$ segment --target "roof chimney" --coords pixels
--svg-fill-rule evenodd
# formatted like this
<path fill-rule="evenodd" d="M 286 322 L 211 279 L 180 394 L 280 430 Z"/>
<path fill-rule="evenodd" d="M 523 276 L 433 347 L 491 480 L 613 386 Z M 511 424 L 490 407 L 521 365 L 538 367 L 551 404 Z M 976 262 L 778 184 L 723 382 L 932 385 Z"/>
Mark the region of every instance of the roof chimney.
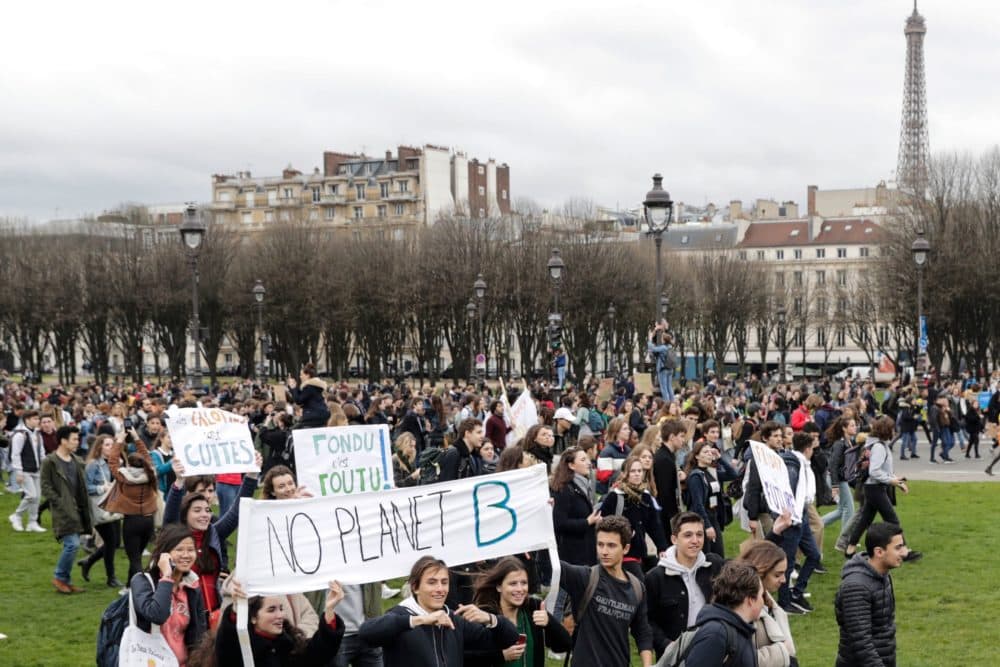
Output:
<path fill-rule="evenodd" d="M 817 215 L 816 198 L 818 190 L 818 186 L 812 185 L 807 186 L 807 215 L 811 217 Z"/>

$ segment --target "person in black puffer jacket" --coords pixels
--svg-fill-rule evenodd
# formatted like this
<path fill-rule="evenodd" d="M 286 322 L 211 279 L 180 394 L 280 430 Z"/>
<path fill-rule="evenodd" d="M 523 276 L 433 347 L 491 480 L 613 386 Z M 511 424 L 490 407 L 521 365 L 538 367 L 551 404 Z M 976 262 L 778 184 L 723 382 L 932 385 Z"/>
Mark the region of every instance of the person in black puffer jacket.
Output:
<path fill-rule="evenodd" d="M 309 362 L 303 366 L 299 382 L 290 376 L 286 383 L 293 402 L 302 408 L 301 418 L 294 428 L 317 428 L 326 426 L 330 416 L 330 411 L 325 402 L 326 383 L 316 377 L 317 373 L 315 366 Z"/>
<path fill-rule="evenodd" d="M 900 566 L 909 551 L 905 544 L 901 528 L 898 524 L 878 523 L 870 526 L 866 536 L 866 553 L 856 555 L 844 565 L 841 575 L 841 582 L 835 598 L 835 611 L 840 633 L 836 667 L 892 667 L 896 666 L 895 617 L 894 593 L 889 571 Z"/>

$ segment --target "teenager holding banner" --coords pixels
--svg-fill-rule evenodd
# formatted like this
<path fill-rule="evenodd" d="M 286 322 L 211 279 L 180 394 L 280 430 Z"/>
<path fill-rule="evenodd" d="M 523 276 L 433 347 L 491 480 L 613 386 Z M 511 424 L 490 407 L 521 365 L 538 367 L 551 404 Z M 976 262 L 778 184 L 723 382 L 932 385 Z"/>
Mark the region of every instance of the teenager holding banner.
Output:
<path fill-rule="evenodd" d="M 462 665 L 465 651 L 486 651 L 501 650 L 518 642 L 518 632 L 515 626 L 504 617 L 483 611 L 472 605 L 463 605 L 453 612 L 445 604 L 449 589 L 449 572 L 446 563 L 431 556 L 424 556 L 415 562 L 408 580 L 412 595 L 381 617 L 365 621 L 359 632 L 361 639 L 370 645 L 383 647 L 383 663 L 385 667 L 408 667 L 412 665 Z"/>
<path fill-rule="evenodd" d="M 254 596 L 248 600 L 248 631 L 255 667 L 324 667 L 331 664 L 340 647 L 344 634 L 344 625 L 341 618 L 333 612 L 345 597 L 339 582 L 331 581 L 326 595 L 323 616 L 316 632 L 309 638 L 292 622 L 286 596 Z M 219 629 L 212 646 L 198 651 L 198 661 L 192 661 L 191 667 L 224 667 L 244 665 L 237 630 L 236 612 L 230 605 L 223 613 Z"/>
<path fill-rule="evenodd" d="M 509 647 L 484 653 L 466 652 L 464 667 L 502 667 L 508 664 L 515 664 L 521 667 L 544 667 L 546 647 L 554 653 L 563 653 L 571 649 L 572 641 L 568 632 L 554 617 L 545 610 L 541 601 L 529 596 L 529 577 L 522 561 L 514 557 L 504 557 L 492 568 L 483 574 L 477 583 L 474 601 L 475 607 L 471 606 L 464 612 L 469 615 L 477 608 L 487 612 L 503 616 L 517 628 L 520 638 Z"/>

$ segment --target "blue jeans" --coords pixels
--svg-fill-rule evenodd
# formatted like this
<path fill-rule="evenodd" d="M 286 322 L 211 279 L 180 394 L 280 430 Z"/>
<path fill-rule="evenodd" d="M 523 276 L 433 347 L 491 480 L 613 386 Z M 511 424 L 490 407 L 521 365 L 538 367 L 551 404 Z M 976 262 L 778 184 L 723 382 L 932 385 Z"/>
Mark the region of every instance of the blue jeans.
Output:
<path fill-rule="evenodd" d="M 335 667 L 383 667 L 382 651 L 381 647 L 371 647 L 364 643 L 356 633 L 344 636 L 334 662 Z M 320 623 L 324 622 L 321 617 Z"/>
<path fill-rule="evenodd" d="M 560 389 L 565 385 L 566 371 L 566 366 L 556 366 L 557 376 L 557 382 Z"/>
<path fill-rule="evenodd" d="M 75 561 L 75 557 L 80 545 L 80 539 L 78 534 L 68 534 L 59 539 L 62 544 L 62 551 L 56 565 L 54 574 L 55 578 L 67 584 L 71 584 L 71 574 Z"/>
<path fill-rule="evenodd" d="M 216 483 L 216 493 L 219 504 L 219 518 L 224 517 L 230 506 L 238 500 L 239 495 L 240 485 L 236 485 L 221 483 Z"/>
<path fill-rule="evenodd" d="M 952 434 L 949 428 L 945 428 L 932 434 L 930 458 L 933 462 L 938 441 L 940 440 L 941 452 L 941 459 L 945 460 L 949 460 L 949 453 L 954 444 Z"/>
<path fill-rule="evenodd" d="M 917 440 L 915 432 L 905 432 L 901 434 L 902 442 L 900 453 L 900 456 L 906 456 L 909 450 L 909 456 L 916 456 L 916 450 Z"/>
<path fill-rule="evenodd" d="M 672 383 L 673 372 L 669 370 L 663 369 L 657 375 L 662 398 L 669 403 L 673 401 L 674 397 L 674 393 Z"/>
<path fill-rule="evenodd" d="M 829 525 L 838 519 L 842 522 L 841 531 L 841 535 L 843 535 L 847 526 L 855 511 L 851 487 L 847 482 L 841 481 L 838 485 L 838 505 L 836 509 L 823 516 L 822 520 L 824 527 Z"/>
<path fill-rule="evenodd" d="M 783 533 L 782 548 L 786 555 L 789 578 L 794 566 L 797 552 L 800 548 L 805 555 L 806 559 L 800 571 L 794 590 L 804 593 L 814 569 L 820 564 L 821 556 L 808 523 L 807 517 L 803 516 L 803 521 L 800 525 L 788 527 Z M 789 585 L 788 577 L 779 589 L 779 604 L 786 605 L 790 603 L 792 589 Z"/>

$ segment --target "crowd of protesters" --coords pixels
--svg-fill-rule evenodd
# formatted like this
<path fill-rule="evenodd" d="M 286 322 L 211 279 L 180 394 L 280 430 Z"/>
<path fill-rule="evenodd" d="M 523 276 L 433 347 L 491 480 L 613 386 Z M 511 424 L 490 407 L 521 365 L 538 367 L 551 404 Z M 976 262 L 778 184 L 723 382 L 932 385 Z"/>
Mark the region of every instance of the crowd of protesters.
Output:
<path fill-rule="evenodd" d="M 1000 411 L 1000 393 L 982 411 L 978 396 L 988 386 L 967 379 L 894 382 L 879 400 L 870 381 L 774 383 L 766 375 L 676 384 L 669 334 L 659 326 L 650 332 L 651 367 L 661 389 L 653 395 L 636 392 L 634 377 L 620 375 L 610 388 L 594 379 L 528 383 L 500 399 L 499 388 L 487 383 L 327 382 L 309 365 L 282 385 L 232 381 L 195 396 L 178 383 L 44 386 L 5 381 L 2 387 L 6 420 L 0 467 L 7 492 L 21 496 L 9 522 L 17 533 L 48 533 L 61 543 L 51 584 L 62 595 L 84 592 L 76 581 L 90 582 L 92 567 L 102 562 L 107 587 L 132 594 L 140 627 L 158 624 L 181 665 L 240 664 L 231 599 L 242 595 L 237 573 L 231 573 L 228 538 L 238 525 L 238 497 L 253 495 L 278 500 L 312 495 L 296 483 L 291 429 L 354 424 L 386 424 L 394 439 L 393 469 L 396 487 L 435 483 L 543 464 L 550 472 L 554 526 L 563 575 L 554 611 L 539 605 L 554 569 L 546 551 L 456 567 L 428 555 L 414 565 L 403 602 L 382 616 L 380 600 L 399 592 L 380 586 L 331 586 L 314 594 L 251 598 L 254 656 L 280 656 L 258 664 L 375 665 L 448 664 L 541 666 L 547 656 L 566 656 L 571 665 L 628 665 L 630 632 L 645 664 L 678 647 L 690 627 L 689 664 L 793 665 L 798 663 L 788 617 L 812 612 L 808 580 L 827 571 L 822 555 L 823 527 L 841 521 L 837 549 L 850 559 L 835 606 L 841 631 L 838 664 L 896 664 L 892 612 L 882 600 L 877 620 L 862 617 L 875 589 L 885 597 L 889 570 L 921 556 L 907 546 L 895 508 L 896 492 L 909 493 L 896 462 L 927 456 L 931 462 L 951 463 L 953 448 L 980 459 L 980 437 L 995 430 Z M 246 417 L 259 450 L 259 475 L 185 476 L 165 425 L 171 407 L 216 406 Z M 769 507 L 748 443 L 760 440 L 786 465 L 796 512 Z M 517 438 L 504 412 L 520 391 L 531 391 L 539 421 Z M 115 553 L 124 547 L 130 568 L 123 583 L 115 570 Z M 726 535 L 740 546 L 741 558 L 726 562 Z M 997 460 L 995 440 L 984 440 L 990 475 Z M 923 428 L 930 447 L 922 452 L 914 434 Z"/>

